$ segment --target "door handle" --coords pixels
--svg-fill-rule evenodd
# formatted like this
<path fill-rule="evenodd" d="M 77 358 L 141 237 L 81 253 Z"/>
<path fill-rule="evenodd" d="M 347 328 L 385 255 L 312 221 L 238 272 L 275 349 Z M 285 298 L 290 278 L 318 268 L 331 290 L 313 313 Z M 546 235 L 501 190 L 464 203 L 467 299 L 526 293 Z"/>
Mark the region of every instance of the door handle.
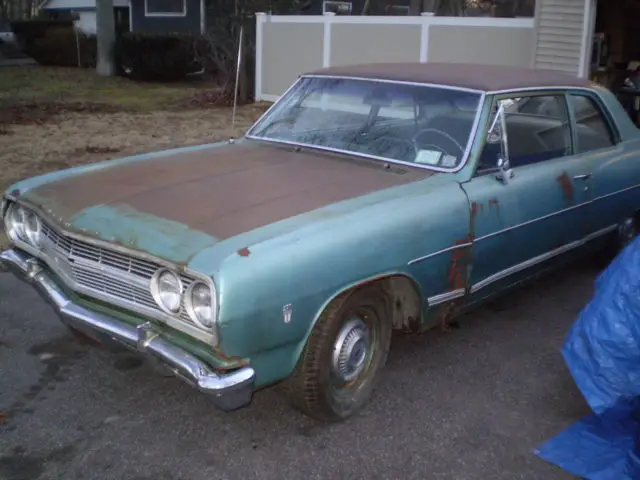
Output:
<path fill-rule="evenodd" d="M 575 180 L 586 180 L 590 178 L 592 174 L 593 173 L 586 173 L 588 174 L 584 174 L 573 176 L 574 181 Z"/>

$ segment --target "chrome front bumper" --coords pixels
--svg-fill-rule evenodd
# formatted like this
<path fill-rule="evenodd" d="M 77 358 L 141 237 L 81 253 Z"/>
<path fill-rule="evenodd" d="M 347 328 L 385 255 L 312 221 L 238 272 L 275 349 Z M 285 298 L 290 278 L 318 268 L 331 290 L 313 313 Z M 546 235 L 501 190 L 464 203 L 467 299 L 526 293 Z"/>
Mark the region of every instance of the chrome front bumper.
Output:
<path fill-rule="evenodd" d="M 0 253 L 0 271 L 5 269 L 11 272 L 21 280 L 33 285 L 39 293 L 54 309 L 64 324 L 77 330 L 101 343 L 112 341 L 131 349 L 150 356 L 171 370 L 175 375 L 201 391 L 212 395 L 215 406 L 224 411 L 232 411 L 247 405 L 251 402 L 255 377 L 255 371 L 249 366 L 224 374 L 216 373 L 209 365 L 191 354 L 162 338 L 150 322 L 135 327 L 110 316 L 88 309 L 72 301 L 56 284 L 38 260 L 16 249 L 9 249 Z"/>

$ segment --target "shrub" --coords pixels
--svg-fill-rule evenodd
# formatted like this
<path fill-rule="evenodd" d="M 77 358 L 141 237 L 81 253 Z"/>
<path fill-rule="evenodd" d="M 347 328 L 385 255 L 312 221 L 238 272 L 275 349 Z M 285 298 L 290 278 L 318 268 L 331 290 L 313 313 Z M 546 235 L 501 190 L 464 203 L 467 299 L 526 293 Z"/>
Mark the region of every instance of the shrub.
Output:
<path fill-rule="evenodd" d="M 124 33 L 118 41 L 116 47 L 116 55 L 117 61 L 125 71 L 129 72 L 130 77 L 137 80 L 158 81 L 167 81 L 183 79 L 187 74 L 197 72 L 202 68 L 197 59 L 196 50 L 200 37 L 187 34 L 162 34 Z"/>
<path fill-rule="evenodd" d="M 78 66 L 78 49 L 80 54 L 80 65 L 84 67 L 94 67 L 96 62 L 96 55 L 97 49 L 95 36 L 86 35 L 79 32 L 77 38 L 72 21 L 60 20 L 32 20 L 28 21 L 13 22 L 12 27 L 20 48 L 26 54 L 42 65 L 57 66 Z"/>
<path fill-rule="evenodd" d="M 43 36 L 48 30 L 58 27 L 69 28 L 73 28 L 73 24 L 72 20 L 33 19 L 32 20 L 14 21 L 10 24 L 12 30 L 17 40 L 23 39 L 27 41 L 34 38 Z"/>
<path fill-rule="evenodd" d="M 76 39 L 76 32 L 72 29 L 51 29 L 46 35 L 35 40 L 27 53 L 39 63 L 43 65 L 62 66 L 67 66 L 71 67 L 79 65 L 86 68 L 95 67 L 97 48 L 96 40 L 95 36 L 86 35 L 78 32 Z M 78 53 L 80 56 L 80 62 L 78 62 Z"/>

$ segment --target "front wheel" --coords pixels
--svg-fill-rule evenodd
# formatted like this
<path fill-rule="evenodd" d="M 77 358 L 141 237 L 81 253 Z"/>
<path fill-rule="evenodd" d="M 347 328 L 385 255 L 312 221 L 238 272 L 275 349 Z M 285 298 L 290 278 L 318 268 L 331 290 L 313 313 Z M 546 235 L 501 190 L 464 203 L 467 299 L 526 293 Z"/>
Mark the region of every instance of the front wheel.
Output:
<path fill-rule="evenodd" d="M 317 420 L 331 422 L 342 420 L 356 413 L 367 403 L 372 394 L 376 378 L 386 362 L 392 332 L 390 302 L 384 291 L 377 285 L 341 295 L 325 309 L 314 327 L 298 364 L 292 376 L 284 382 L 286 392 L 293 406 Z"/>

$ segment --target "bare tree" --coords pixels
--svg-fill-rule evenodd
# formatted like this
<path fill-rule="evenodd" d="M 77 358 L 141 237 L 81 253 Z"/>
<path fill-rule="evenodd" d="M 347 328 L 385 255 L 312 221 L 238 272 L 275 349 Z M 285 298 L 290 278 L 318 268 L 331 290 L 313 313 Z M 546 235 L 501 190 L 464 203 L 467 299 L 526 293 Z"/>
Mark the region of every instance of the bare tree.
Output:
<path fill-rule="evenodd" d="M 116 72 L 115 59 L 115 26 L 113 0 L 96 0 L 97 46 L 97 62 L 96 71 L 99 76 L 115 76 Z"/>

